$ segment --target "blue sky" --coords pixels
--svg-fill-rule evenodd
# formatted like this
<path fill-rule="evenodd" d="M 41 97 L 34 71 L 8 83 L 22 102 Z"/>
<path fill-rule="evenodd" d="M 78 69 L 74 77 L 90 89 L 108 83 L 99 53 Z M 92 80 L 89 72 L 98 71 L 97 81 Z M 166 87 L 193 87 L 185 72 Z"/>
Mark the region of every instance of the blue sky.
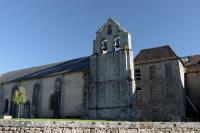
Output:
<path fill-rule="evenodd" d="M 132 40 L 134 53 L 137 54 L 140 49 L 154 47 L 166 44 L 170 44 L 171 46 L 179 56 L 185 56 L 189 55 L 200 54 L 200 0 L 0 0 L 0 73 L 35 66 L 62 61 L 78 57 L 87 56 L 92 53 L 92 42 L 95 38 L 95 32 L 102 24 L 106 22 L 109 16 L 111 16 L 115 19 L 132 34 Z"/>

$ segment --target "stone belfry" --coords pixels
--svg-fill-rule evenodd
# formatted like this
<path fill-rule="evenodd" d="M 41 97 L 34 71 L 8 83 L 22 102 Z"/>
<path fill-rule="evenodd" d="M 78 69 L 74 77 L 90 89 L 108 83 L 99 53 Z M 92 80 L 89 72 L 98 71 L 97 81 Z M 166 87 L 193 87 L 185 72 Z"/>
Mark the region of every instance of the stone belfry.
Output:
<path fill-rule="evenodd" d="M 89 118 L 98 119 L 124 120 L 129 120 L 134 118 L 135 112 L 134 105 L 135 107 L 134 98 L 135 85 L 134 78 L 134 71 L 133 58 L 133 54 L 131 46 L 131 35 L 124 29 L 114 20 L 110 17 L 107 22 L 96 32 L 96 38 L 93 43 L 93 53 L 90 58 L 90 84 L 88 96 L 88 114 Z"/>

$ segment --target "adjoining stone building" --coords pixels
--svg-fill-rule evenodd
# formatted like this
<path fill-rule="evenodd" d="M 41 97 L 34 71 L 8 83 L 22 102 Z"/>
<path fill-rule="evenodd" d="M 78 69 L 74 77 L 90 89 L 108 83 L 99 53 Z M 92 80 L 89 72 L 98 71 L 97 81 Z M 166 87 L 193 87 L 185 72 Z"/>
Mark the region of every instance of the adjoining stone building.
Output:
<path fill-rule="evenodd" d="M 186 92 L 188 100 L 192 103 L 192 109 L 193 107 L 194 112 L 190 112 L 190 110 L 189 111 L 188 113 L 194 117 L 197 117 L 193 114 L 199 114 L 200 110 L 200 55 L 196 55 L 192 56 L 188 56 L 183 58 L 184 63 L 185 61 L 186 71 L 185 77 L 186 83 Z M 189 108 L 190 109 L 191 109 L 191 107 Z M 198 116 L 199 117 L 200 119 L 200 116 Z"/>
<path fill-rule="evenodd" d="M 185 98 L 184 75 L 185 72 L 184 65 L 182 61 L 174 52 L 169 46 L 163 46 L 161 47 L 153 48 L 141 50 L 134 60 L 135 64 L 136 95 L 137 105 L 137 116 L 139 120 L 157 120 L 161 121 L 166 120 L 170 121 L 171 120 L 182 120 L 185 116 Z"/>
<path fill-rule="evenodd" d="M 133 57 L 131 37 L 129 32 L 120 26 L 121 25 L 110 17 L 107 22 L 96 32 L 96 38 L 93 43 L 93 52 L 91 56 L 74 59 L 67 61 L 19 70 L 6 73 L 0 76 L 0 115 L 8 114 L 16 117 L 18 107 L 11 101 L 12 97 L 19 86 L 23 86 L 26 90 L 26 94 L 28 101 L 22 108 L 21 117 L 29 117 L 33 118 L 42 117 L 67 118 L 99 119 L 120 120 L 146 120 L 161 121 L 180 120 L 185 118 L 185 101 L 189 99 L 191 105 L 198 107 L 198 101 L 195 103 L 198 98 L 200 93 L 195 93 L 199 84 L 198 74 L 195 75 L 196 81 L 193 80 L 194 76 L 190 73 L 189 68 L 185 77 L 185 70 L 184 62 L 177 56 L 169 46 L 165 46 L 154 48 L 141 50 L 134 60 Z M 187 76 L 187 84 L 188 96 L 185 95 L 185 78 Z"/>

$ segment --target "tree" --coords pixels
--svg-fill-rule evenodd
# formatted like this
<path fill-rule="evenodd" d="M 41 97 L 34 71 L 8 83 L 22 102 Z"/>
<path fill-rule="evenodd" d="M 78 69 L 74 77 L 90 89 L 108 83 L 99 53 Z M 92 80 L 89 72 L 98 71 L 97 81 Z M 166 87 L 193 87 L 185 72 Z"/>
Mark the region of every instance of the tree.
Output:
<path fill-rule="evenodd" d="M 26 103 L 27 102 L 27 98 L 25 94 L 25 89 L 23 87 L 19 87 L 15 92 L 15 93 L 12 99 L 14 103 L 18 105 L 18 119 L 20 115 L 20 105 L 22 105 Z"/>

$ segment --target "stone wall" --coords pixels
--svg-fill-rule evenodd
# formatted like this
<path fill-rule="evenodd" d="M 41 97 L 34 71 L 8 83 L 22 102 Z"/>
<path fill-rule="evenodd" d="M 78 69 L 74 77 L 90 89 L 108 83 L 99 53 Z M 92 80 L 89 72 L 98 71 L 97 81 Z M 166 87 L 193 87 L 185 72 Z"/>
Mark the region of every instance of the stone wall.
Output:
<path fill-rule="evenodd" d="M 186 73 L 186 82 L 187 94 L 194 105 L 197 109 L 199 112 L 200 110 L 200 104 L 199 106 L 200 100 L 200 81 L 199 83 L 200 79 L 200 71 L 198 72 L 190 72 Z"/>
<path fill-rule="evenodd" d="M 167 61 L 149 63 L 136 65 L 135 67 L 136 73 L 136 92 L 137 114 L 138 120 L 142 120 L 163 121 L 175 121 L 173 120 L 179 121 L 185 117 L 185 109 L 184 105 L 185 101 L 184 88 L 184 70 L 182 65 L 179 60 L 165 60 Z M 166 68 L 165 64 L 171 66 L 171 71 L 166 72 Z M 153 71 L 149 68 L 154 67 Z"/>
<path fill-rule="evenodd" d="M 11 96 L 12 88 L 16 85 L 18 84 L 22 86 L 26 89 L 26 95 L 31 104 L 32 104 L 32 100 L 33 90 L 35 84 L 40 84 L 40 96 L 38 96 L 40 103 L 39 101 L 39 106 L 40 110 L 38 114 L 39 117 L 53 117 L 53 110 L 51 110 L 50 105 L 50 100 L 55 88 L 55 82 L 57 78 L 59 78 L 63 79 L 61 90 L 62 91 L 61 98 L 61 106 L 60 110 L 62 118 L 63 117 L 81 117 L 82 113 L 82 98 L 84 82 L 83 76 L 83 72 L 79 72 L 67 73 L 63 75 L 57 75 L 46 77 L 36 79 L 26 80 L 19 82 L 5 83 L 7 84 L 0 85 L 0 115 L 6 114 L 5 113 L 5 101 L 9 99 L 8 109 L 7 113 L 11 112 L 10 111 Z M 24 109 L 25 111 L 24 106 L 21 106 L 21 117 L 26 117 Z M 27 114 L 33 113 L 29 111 L 29 113 Z"/>
<path fill-rule="evenodd" d="M 134 72 L 133 57 L 133 53 L 131 49 L 131 37 L 129 33 L 122 30 L 121 26 L 119 25 L 110 18 L 107 23 L 98 31 L 97 30 L 96 38 L 94 42 L 94 46 L 93 55 L 90 56 L 90 85 L 88 93 L 89 98 L 88 103 L 89 107 L 88 110 L 88 114 L 89 118 L 94 119 L 125 120 L 129 120 L 134 118 L 135 111 L 134 109 L 134 99 L 133 101 L 135 87 L 134 84 Z M 119 43 L 114 43 L 117 36 L 118 38 Z M 108 33 L 110 28 L 112 29 L 112 33 Z M 113 44 L 120 45 L 117 47 Z M 104 47 L 104 49 L 101 48 Z"/>
<path fill-rule="evenodd" d="M 27 121 L 29 122 L 22 121 L 18 121 L 0 120 L 0 133 L 199 133 L 200 131 L 200 123 L 195 123 L 189 122 L 191 123 L 177 122 L 168 123 L 160 122 L 35 122 Z"/>

